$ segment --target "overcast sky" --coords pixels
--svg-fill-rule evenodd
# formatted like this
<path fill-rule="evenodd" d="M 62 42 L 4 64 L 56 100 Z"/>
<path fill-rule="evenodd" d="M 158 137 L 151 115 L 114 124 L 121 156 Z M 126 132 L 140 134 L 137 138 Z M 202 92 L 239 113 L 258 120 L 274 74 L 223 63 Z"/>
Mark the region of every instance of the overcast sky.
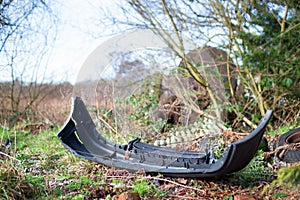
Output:
<path fill-rule="evenodd" d="M 52 2 L 56 4 L 52 9 L 59 19 L 57 25 L 56 39 L 53 48 L 49 51 L 45 57 L 46 59 L 41 63 L 39 71 L 41 71 L 42 82 L 43 80 L 44 67 L 47 66 L 47 79 L 57 82 L 68 81 L 74 84 L 81 67 L 90 54 L 100 45 L 104 42 L 117 35 L 110 35 L 110 37 L 103 37 L 110 34 L 111 31 L 115 33 L 121 29 L 125 30 L 125 25 L 113 26 L 100 23 L 100 19 L 107 19 L 103 15 L 103 11 L 107 11 L 112 16 L 117 17 L 121 15 L 121 12 L 115 4 L 124 4 L 125 1 L 97 0 L 67 0 L 59 2 Z M 10 81 L 11 78 L 8 70 L 1 70 L 0 73 L 1 81 Z M 26 70 L 30 77 L 30 72 L 27 67 L 25 67 Z M 20 62 L 26 66 L 25 64 L 21 57 Z M 18 67 L 18 63 L 14 63 L 14 67 Z M 23 80 L 29 82 L 33 79 Z M 34 60 L 36 55 L 32 55 Z"/>
<path fill-rule="evenodd" d="M 66 0 L 61 3 L 58 13 L 60 20 L 59 20 L 57 36 L 54 48 L 49 53 L 50 58 L 48 65 L 48 71 L 60 73 L 64 76 L 59 76 L 56 78 L 58 81 L 67 80 L 73 83 L 76 79 L 78 71 L 85 60 L 92 51 L 104 41 L 108 39 L 108 37 L 95 38 L 90 33 L 100 32 L 106 27 L 96 26 L 95 20 L 97 17 L 97 6 L 110 4 L 108 0 L 95 1 L 91 2 L 84 0 Z"/>

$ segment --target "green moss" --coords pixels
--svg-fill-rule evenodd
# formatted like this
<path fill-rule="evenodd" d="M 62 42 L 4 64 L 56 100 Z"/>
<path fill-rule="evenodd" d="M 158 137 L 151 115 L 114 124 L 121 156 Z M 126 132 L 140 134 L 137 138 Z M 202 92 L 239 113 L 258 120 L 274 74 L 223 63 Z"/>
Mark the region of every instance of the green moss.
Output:
<path fill-rule="evenodd" d="M 272 191 L 271 192 L 275 190 L 275 188 L 282 187 L 286 189 L 292 189 L 299 190 L 294 186 L 298 186 L 300 182 L 300 164 L 299 164 L 295 166 L 285 167 L 280 169 L 277 174 L 277 179 L 276 179 L 270 184 L 264 187 L 262 194 L 264 194 L 268 191 Z M 284 195 L 286 194 L 280 193 L 275 193 L 274 195 Z"/>
<path fill-rule="evenodd" d="M 281 168 L 278 172 L 278 176 L 276 180 L 273 181 L 272 185 L 283 185 L 289 187 L 296 185 L 298 185 L 300 182 L 300 164 L 299 164 L 295 166 Z"/>

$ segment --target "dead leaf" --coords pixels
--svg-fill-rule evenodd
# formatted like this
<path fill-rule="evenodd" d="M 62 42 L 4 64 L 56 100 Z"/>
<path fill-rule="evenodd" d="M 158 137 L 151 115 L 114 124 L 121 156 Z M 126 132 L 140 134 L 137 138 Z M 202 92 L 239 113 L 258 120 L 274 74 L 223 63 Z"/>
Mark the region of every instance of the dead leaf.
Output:
<path fill-rule="evenodd" d="M 217 184 L 213 182 L 209 182 L 209 185 L 212 187 L 217 187 L 218 185 Z"/>
<path fill-rule="evenodd" d="M 188 180 L 183 178 L 179 178 L 181 179 L 177 179 L 177 182 L 181 184 L 186 185 Z"/>
<path fill-rule="evenodd" d="M 136 192 L 124 192 L 118 196 L 117 200 L 141 200 L 141 199 L 138 193 Z"/>

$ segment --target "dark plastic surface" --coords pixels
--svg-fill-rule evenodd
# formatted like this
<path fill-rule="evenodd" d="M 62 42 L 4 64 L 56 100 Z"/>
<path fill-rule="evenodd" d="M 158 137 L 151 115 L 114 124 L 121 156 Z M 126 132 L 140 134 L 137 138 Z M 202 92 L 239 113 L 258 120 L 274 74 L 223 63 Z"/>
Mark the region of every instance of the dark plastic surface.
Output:
<path fill-rule="evenodd" d="M 139 138 L 134 139 L 125 145 L 114 143 L 108 140 L 96 131 L 96 127 L 80 97 L 76 97 L 73 102 L 71 114 L 69 118 L 57 135 L 65 147 L 77 156 L 101 163 L 108 166 L 125 169 L 132 171 L 143 169 L 148 173 L 155 174 L 159 173 L 171 177 L 211 177 L 225 174 L 237 171 L 242 169 L 251 161 L 257 150 L 267 124 L 272 114 L 272 111 L 267 111 L 266 115 L 257 128 L 250 134 L 241 140 L 233 143 L 228 146 L 226 151 L 220 159 L 216 160 L 212 157 L 210 152 L 178 151 L 173 149 L 160 147 L 140 142 Z"/>

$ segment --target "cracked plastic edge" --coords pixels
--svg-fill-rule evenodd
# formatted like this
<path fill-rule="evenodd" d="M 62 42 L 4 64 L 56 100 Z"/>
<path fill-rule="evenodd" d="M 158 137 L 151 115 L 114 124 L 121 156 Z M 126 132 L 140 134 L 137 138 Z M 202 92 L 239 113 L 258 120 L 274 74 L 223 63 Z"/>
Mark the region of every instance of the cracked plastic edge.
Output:
<path fill-rule="evenodd" d="M 241 170 L 249 163 L 254 156 L 261 140 L 268 122 L 272 114 L 271 110 L 267 111 L 265 116 L 259 125 L 254 131 L 244 138 L 229 145 L 222 157 L 216 160 L 211 156 L 211 152 L 178 151 L 173 149 L 156 146 L 140 142 L 140 138 L 136 138 L 125 145 L 118 144 L 110 141 L 97 132 L 96 127 L 80 97 L 74 98 L 71 113 L 68 119 L 57 135 L 64 146 L 72 153 L 77 156 L 103 164 L 107 166 L 124 169 L 131 171 L 137 171 L 143 169 L 146 173 L 155 174 L 159 173 L 166 176 L 175 177 L 212 177 L 226 174 Z"/>

